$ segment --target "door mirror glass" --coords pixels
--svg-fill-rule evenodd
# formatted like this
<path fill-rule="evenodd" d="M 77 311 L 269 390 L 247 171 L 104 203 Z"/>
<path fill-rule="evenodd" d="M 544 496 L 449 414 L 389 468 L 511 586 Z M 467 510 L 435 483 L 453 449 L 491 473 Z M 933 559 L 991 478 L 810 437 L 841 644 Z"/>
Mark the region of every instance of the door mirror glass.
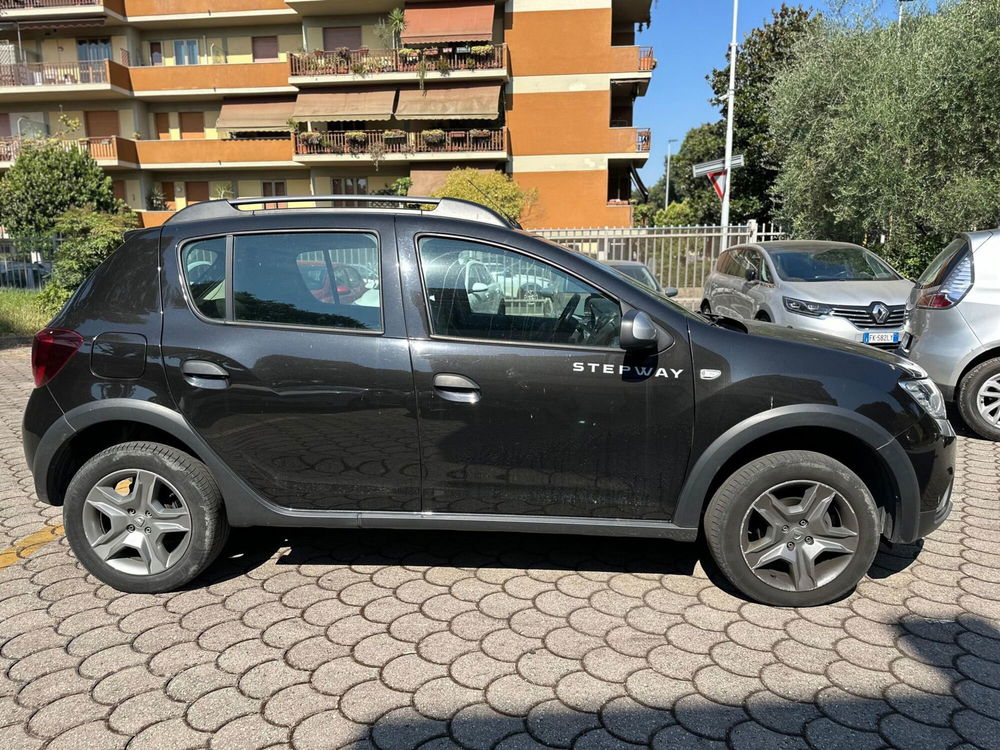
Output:
<path fill-rule="evenodd" d="M 622 348 L 628 350 L 656 349 L 659 342 L 659 332 L 649 315 L 643 311 L 629 310 L 621 319 L 620 343 Z"/>
<path fill-rule="evenodd" d="M 745 272 L 745 277 L 748 282 L 752 282 L 757 280 L 758 276 L 757 271 L 754 267 L 748 267 Z"/>
<path fill-rule="evenodd" d="M 481 282 L 474 282 L 471 286 L 471 292 L 476 293 L 483 293 L 489 291 L 489 285 L 485 283 Z"/>

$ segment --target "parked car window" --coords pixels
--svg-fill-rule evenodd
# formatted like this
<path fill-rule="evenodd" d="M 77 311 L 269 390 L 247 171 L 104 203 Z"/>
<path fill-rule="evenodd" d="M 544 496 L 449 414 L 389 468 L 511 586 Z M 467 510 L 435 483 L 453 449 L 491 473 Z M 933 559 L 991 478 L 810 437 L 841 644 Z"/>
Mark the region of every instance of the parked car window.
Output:
<path fill-rule="evenodd" d="M 968 252 L 968 243 L 961 237 L 954 240 L 931 261 L 926 270 L 922 273 L 917 282 L 921 289 L 942 284 L 956 263 L 952 261 Z"/>
<path fill-rule="evenodd" d="M 717 272 L 728 275 L 731 275 L 731 270 L 732 252 L 726 249 L 719 257 L 716 268 Z"/>
<path fill-rule="evenodd" d="M 222 320 L 226 314 L 226 290 L 225 277 L 226 239 L 222 237 L 198 240 L 185 245 L 182 252 L 182 265 L 188 290 L 194 304 L 201 313 L 207 317 Z"/>
<path fill-rule="evenodd" d="M 770 273 L 766 262 L 762 254 L 754 249 L 750 248 L 744 251 L 746 259 L 746 265 L 755 269 L 757 275 L 757 279 L 769 283 L 771 282 Z"/>
<path fill-rule="evenodd" d="M 239 235 L 234 238 L 234 308 L 237 321 L 378 331 L 382 329 L 380 295 L 378 280 L 378 245 L 375 237 L 365 233 L 317 232 L 313 233 L 275 233 Z M 376 275 L 373 281 L 365 282 L 355 265 L 361 265 Z"/>
<path fill-rule="evenodd" d="M 426 291 L 432 333 L 436 335 L 501 341 L 608 347 L 618 347 L 621 312 L 619 303 L 599 290 L 546 263 L 519 253 L 468 240 L 424 236 L 417 245 Z"/>
<path fill-rule="evenodd" d="M 795 248 L 771 249 L 770 254 L 778 275 L 784 280 L 799 281 L 850 281 L 873 280 L 894 280 L 902 278 L 894 270 L 878 257 L 864 248 L 851 246 L 843 246 L 817 251 Z"/>

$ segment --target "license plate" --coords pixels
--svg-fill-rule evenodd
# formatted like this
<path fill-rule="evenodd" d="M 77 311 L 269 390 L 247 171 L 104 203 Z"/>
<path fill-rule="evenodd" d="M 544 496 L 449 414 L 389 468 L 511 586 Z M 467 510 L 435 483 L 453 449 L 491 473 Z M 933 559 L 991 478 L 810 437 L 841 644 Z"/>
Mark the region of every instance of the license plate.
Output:
<path fill-rule="evenodd" d="M 863 334 L 863 343 L 874 344 L 899 343 L 900 338 L 900 332 L 868 332 Z"/>

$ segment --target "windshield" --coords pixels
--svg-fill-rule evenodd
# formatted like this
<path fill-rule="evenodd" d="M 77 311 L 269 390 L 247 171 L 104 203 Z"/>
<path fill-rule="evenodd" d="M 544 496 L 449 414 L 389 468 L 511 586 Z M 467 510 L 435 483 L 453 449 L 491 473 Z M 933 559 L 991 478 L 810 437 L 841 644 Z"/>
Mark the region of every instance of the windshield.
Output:
<path fill-rule="evenodd" d="M 637 281 L 642 284 L 655 291 L 658 290 L 658 284 L 649 269 L 644 265 L 613 266 L 614 269 L 623 275 Z"/>
<path fill-rule="evenodd" d="M 769 252 L 777 273 L 781 279 L 788 281 L 816 282 L 831 281 L 897 280 L 902 277 L 883 261 L 871 252 L 859 247 L 844 246 L 816 252 L 793 249 L 769 250 Z"/>

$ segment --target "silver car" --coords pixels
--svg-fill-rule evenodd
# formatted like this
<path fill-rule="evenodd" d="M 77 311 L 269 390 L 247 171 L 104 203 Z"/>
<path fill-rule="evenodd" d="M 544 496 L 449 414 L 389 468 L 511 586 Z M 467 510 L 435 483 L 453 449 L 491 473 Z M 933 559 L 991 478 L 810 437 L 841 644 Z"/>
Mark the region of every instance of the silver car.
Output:
<path fill-rule="evenodd" d="M 723 251 L 705 283 L 701 311 L 738 319 L 766 321 L 793 328 L 818 332 L 887 349 L 896 349 L 901 341 L 906 301 L 914 282 L 904 278 L 883 260 L 863 247 L 847 243 L 818 241 L 776 241 L 737 246 Z"/>
<path fill-rule="evenodd" d="M 947 399 L 956 402 L 963 419 L 978 434 L 991 440 L 1000 440 L 1000 229 L 964 234 L 955 239 L 934 259 L 919 279 L 908 301 L 905 333 L 900 352 L 922 366 L 939 386 Z"/>

